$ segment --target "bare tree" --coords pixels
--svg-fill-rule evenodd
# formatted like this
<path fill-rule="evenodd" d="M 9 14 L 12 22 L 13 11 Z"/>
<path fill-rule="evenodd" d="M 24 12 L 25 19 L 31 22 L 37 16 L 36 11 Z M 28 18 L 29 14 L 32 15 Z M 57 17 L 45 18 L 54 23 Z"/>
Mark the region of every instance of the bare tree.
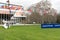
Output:
<path fill-rule="evenodd" d="M 47 0 L 43 1 L 45 0 L 43 0 L 33 6 L 31 6 L 30 10 L 31 8 L 33 12 L 32 13 L 30 16 L 30 18 L 31 22 L 35 21 L 36 23 L 40 22 L 41 23 L 56 23 L 57 19 L 57 15 L 55 14 L 57 14 L 57 10 L 51 7 L 52 6 L 50 2 Z"/>

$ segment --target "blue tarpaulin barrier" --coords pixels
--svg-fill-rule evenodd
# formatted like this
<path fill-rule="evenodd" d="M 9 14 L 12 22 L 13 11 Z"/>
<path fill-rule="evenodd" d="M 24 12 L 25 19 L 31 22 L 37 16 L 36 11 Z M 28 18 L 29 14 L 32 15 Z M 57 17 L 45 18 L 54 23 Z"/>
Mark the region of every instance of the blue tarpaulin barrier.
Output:
<path fill-rule="evenodd" d="M 60 24 L 41 24 L 41 28 L 60 28 Z"/>

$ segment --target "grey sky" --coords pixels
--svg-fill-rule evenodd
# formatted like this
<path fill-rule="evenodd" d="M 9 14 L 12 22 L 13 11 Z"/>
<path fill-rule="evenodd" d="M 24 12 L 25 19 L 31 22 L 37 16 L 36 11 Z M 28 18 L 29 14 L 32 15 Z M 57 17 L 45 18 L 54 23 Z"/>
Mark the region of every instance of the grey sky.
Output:
<path fill-rule="evenodd" d="M 37 3 L 42 0 L 10 0 L 10 3 L 14 4 L 23 5 L 24 7 L 28 7 L 33 4 Z M 58 10 L 59 12 L 60 10 L 60 0 L 48 0 L 52 3 L 52 7 Z M 6 3 L 7 0 L 0 0 L 0 2 L 2 2 Z"/>

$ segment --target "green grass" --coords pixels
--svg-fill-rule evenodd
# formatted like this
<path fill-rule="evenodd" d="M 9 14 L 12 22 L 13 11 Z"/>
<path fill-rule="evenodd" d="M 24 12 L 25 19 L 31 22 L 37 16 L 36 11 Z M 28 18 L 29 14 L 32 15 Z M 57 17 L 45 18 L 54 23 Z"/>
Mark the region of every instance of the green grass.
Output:
<path fill-rule="evenodd" d="M 7 30 L 2 27 L 0 27 L 0 40 L 60 40 L 60 28 L 45 28 L 45 29 L 40 27 L 40 25 L 26 25 L 22 26 L 23 25 L 19 26 L 12 26 L 11 28 L 7 29 Z"/>

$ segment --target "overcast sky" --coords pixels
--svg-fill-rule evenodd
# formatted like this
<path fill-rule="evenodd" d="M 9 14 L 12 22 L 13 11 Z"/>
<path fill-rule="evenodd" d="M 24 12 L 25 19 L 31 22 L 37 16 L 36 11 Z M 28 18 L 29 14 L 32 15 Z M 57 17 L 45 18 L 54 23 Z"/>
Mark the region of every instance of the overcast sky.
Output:
<path fill-rule="evenodd" d="M 12 4 L 16 4 L 21 5 L 25 7 L 28 7 L 33 4 L 40 2 L 42 0 L 10 0 L 11 5 Z M 58 10 L 59 12 L 60 10 L 60 0 L 48 0 L 52 3 L 52 7 Z M 0 0 L 0 2 L 6 3 L 7 0 Z"/>

